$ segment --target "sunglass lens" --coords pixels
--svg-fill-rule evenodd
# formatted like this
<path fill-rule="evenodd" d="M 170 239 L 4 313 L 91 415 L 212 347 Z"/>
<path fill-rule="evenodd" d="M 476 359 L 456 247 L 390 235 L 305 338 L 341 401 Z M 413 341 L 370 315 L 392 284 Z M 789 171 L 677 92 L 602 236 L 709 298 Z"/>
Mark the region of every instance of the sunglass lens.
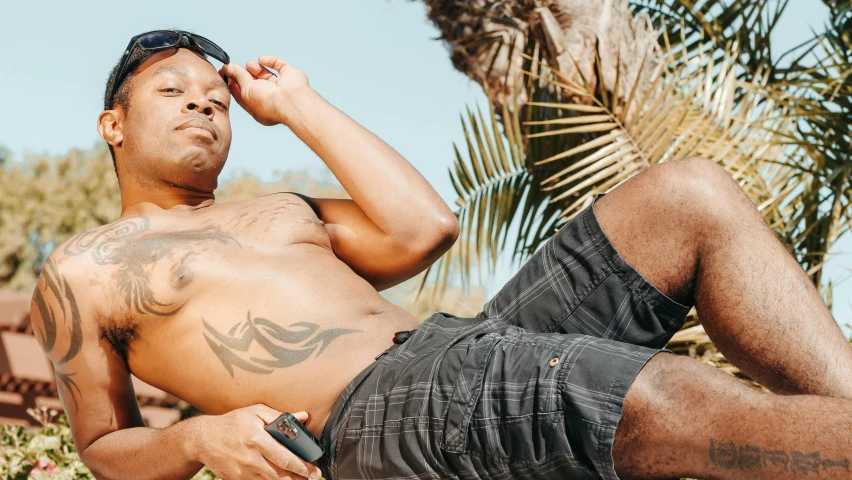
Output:
<path fill-rule="evenodd" d="M 177 45 L 180 39 L 180 34 L 176 32 L 151 32 L 141 37 L 137 40 L 140 46 L 145 49 L 156 49 L 169 47 Z"/>
<path fill-rule="evenodd" d="M 228 55 L 219 47 L 212 42 L 202 37 L 198 36 L 194 36 L 194 39 L 203 50 L 209 55 L 224 63 L 228 63 L 229 59 Z"/>

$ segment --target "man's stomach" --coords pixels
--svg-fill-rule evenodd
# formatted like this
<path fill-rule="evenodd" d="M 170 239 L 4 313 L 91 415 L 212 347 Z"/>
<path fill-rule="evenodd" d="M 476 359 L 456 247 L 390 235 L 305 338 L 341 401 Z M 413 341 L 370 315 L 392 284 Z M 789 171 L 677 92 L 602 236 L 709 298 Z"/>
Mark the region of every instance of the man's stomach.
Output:
<path fill-rule="evenodd" d="M 240 258 L 240 266 L 208 264 L 202 272 L 197 271 L 192 291 L 178 313 L 168 318 L 147 319 L 137 328 L 128 352 L 128 366 L 137 377 L 192 404 L 206 413 L 218 414 L 253 404 L 264 404 L 281 411 L 307 411 L 311 416 L 306 426 L 315 434 L 319 434 L 334 403 L 349 382 L 391 344 L 394 332 L 417 328 L 420 322 L 403 309 L 387 302 L 369 284 L 334 257 L 300 255 L 297 259 L 268 259 L 252 264 L 251 259 Z M 233 272 L 226 276 L 215 275 L 216 271 Z"/>

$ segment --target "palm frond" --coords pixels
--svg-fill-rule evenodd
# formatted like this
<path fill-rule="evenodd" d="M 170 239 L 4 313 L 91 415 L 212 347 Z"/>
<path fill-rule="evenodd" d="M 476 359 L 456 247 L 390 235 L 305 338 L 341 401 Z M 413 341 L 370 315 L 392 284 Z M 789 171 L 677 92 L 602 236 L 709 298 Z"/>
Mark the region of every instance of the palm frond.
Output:
<path fill-rule="evenodd" d="M 560 204 L 561 216 L 569 219 L 590 203 L 595 195 L 603 193 L 651 165 L 698 154 L 715 161 L 727 169 L 769 219 L 783 218 L 777 208 L 791 193 L 787 186 L 796 173 L 795 166 L 781 162 L 799 148 L 788 141 L 796 126 L 796 117 L 761 87 L 766 78 L 758 76 L 747 82 L 738 79 L 736 72 L 737 51 L 730 51 L 722 60 L 722 64 L 717 66 L 714 57 L 698 54 L 688 62 L 675 62 L 660 70 L 654 82 L 659 86 L 619 111 L 605 104 L 586 85 L 574 85 L 554 72 L 555 83 L 564 85 L 574 93 L 586 89 L 580 100 L 592 100 L 592 111 L 576 112 L 585 103 L 573 102 L 547 106 L 571 112 L 571 116 L 534 123 L 552 128 L 529 136 L 538 137 L 572 135 L 588 132 L 601 132 L 575 148 L 541 160 L 538 164 L 559 163 L 564 167 L 544 180 L 542 188 L 552 194 L 551 202 Z"/>
<path fill-rule="evenodd" d="M 492 268 L 507 245 L 510 227 L 517 226 L 512 259 L 523 259 L 539 248 L 559 227 L 591 203 L 592 199 L 654 164 L 699 154 L 724 166 L 761 209 L 768 222 L 782 234 L 788 230 L 787 216 L 780 210 L 796 192 L 790 187 L 801 173 L 796 162 L 783 162 L 801 148 L 790 141 L 797 118 L 762 86 L 766 78 L 758 77 L 747 83 L 736 78 L 735 52 L 729 52 L 717 68 L 713 57 L 700 55 L 687 62 L 676 63 L 657 70 L 653 88 L 629 106 L 602 100 L 596 88 L 567 79 L 545 64 L 538 65 L 525 108 L 503 107 L 503 112 L 473 113 L 462 119 L 467 149 L 458 149 L 450 177 L 459 197 L 460 247 L 455 255 L 445 256 L 433 269 L 439 282 L 447 280 L 441 274 L 449 271 L 446 262 L 457 262 L 463 283 L 471 282 L 471 271 L 480 266 L 471 259 L 485 259 Z"/>
<path fill-rule="evenodd" d="M 698 53 L 708 55 L 718 63 L 726 54 L 731 45 L 738 44 L 741 54 L 733 59 L 738 65 L 737 73 L 739 78 L 744 79 L 772 69 L 777 59 L 773 58 L 770 37 L 787 5 L 787 0 L 630 0 L 632 10 L 638 14 L 647 14 L 655 26 L 661 30 L 661 43 L 671 55 L 689 58 Z"/>
<path fill-rule="evenodd" d="M 525 167 L 523 139 L 520 130 L 519 109 L 504 106 L 499 119 L 493 107 L 489 106 L 487 117 L 480 109 L 475 113 L 469 110 L 461 120 L 465 138 L 464 150 L 454 146 L 456 159 L 450 173 L 450 178 L 458 196 L 456 203 L 460 207 L 457 213 L 461 229 L 457 248 L 451 250 L 427 270 L 420 287 L 421 292 L 427 279 L 445 286 L 451 273 L 459 271 L 463 285 L 469 284 L 472 270 L 478 269 L 478 259 L 485 256 L 492 268 L 508 239 L 509 226 L 518 211 L 528 212 L 542 203 L 531 173 Z M 441 295 L 440 289 L 434 294 Z"/>

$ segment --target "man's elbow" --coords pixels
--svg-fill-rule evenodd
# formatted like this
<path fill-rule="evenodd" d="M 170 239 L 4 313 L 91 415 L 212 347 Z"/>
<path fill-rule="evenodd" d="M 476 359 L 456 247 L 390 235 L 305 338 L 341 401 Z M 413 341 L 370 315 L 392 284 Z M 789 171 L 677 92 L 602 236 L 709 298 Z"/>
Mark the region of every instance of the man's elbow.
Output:
<path fill-rule="evenodd" d="M 110 477 L 107 472 L 103 470 L 103 465 L 96 456 L 90 453 L 89 449 L 85 449 L 81 450 L 78 450 L 78 455 L 83 463 L 89 469 L 92 476 L 98 480 L 112 480 L 116 477 Z"/>
<path fill-rule="evenodd" d="M 448 248 L 452 246 L 458 238 L 460 230 L 459 222 L 457 217 L 451 213 L 440 218 L 438 222 L 438 230 L 440 234 L 441 244 L 446 244 Z"/>
<path fill-rule="evenodd" d="M 442 215 L 429 222 L 423 222 L 421 232 L 416 250 L 426 253 L 428 257 L 438 257 L 451 248 L 459 236 L 459 223 L 456 216 L 451 213 L 448 215 Z"/>

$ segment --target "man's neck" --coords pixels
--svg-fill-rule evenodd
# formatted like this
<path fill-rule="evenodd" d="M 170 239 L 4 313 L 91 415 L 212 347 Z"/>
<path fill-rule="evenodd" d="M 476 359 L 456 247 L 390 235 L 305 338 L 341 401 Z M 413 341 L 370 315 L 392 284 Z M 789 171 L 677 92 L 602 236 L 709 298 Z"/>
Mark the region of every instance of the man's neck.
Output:
<path fill-rule="evenodd" d="M 120 185 L 122 206 L 121 218 L 169 212 L 177 213 L 196 210 L 208 207 L 214 204 L 215 198 L 212 191 L 200 191 L 171 184 L 149 185 L 142 185 L 136 181 L 131 180 L 124 182 Z"/>

